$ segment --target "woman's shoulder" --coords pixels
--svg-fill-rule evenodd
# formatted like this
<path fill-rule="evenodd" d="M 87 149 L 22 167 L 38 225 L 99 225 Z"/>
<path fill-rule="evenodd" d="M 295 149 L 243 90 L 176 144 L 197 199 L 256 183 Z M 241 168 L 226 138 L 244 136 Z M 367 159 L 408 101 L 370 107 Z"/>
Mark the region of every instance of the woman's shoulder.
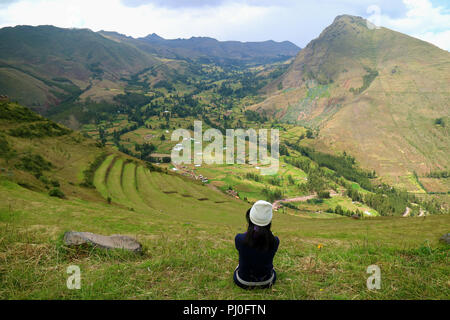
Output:
<path fill-rule="evenodd" d="M 280 240 L 278 236 L 274 236 L 276 247 L 277 249 L 279 245 L 280 244 Z"/>
<path fill-rule="evenodd" d="M 240 233 L 242 234 L 238 234 L 235 236 L 235 240 L 237 241 L 241 241 L 245 239 L 246 233 Z"/>
<path fill-rule="evenodd" d="M 243 243 L 244 243 L 245 237 L 246 234 L 244 233 L 242 234 L 237 234 L 235 237 L 235 245 L 238 250 L 242 247 Z"/>

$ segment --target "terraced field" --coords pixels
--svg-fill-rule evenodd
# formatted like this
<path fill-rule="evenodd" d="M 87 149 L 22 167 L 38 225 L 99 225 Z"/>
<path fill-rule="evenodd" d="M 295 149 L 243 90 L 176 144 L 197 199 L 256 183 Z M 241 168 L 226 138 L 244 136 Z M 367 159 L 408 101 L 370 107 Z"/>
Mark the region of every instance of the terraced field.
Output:
<path fill-rule="evenodd" d="M 202 185 L 177 175 L 151 171 L 147 168 L 133 161 L 121 158 L 115 155 L 109 155 L 95 173 L 94 184 L 99 193 L 106 199 L 110 198 L 112 203 L 140 213 L 163 213 L 173 215 L 180 213 L 185 217 L 187 211 L 191 217 L 197 216 L 203 220 L 207 216 L 219 214 L 225 203 L 228 207 L 232 202 L 239 206 L 242 212 L 244 203 L 233 199 Z"/>

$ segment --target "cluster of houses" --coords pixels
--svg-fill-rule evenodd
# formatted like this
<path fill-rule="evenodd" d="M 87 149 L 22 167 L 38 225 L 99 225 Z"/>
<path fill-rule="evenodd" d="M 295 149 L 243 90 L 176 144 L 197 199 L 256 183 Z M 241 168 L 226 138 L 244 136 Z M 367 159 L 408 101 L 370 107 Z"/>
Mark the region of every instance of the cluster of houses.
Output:
<path fill-rule="evenodd" d="M 239 199 L 239 197 L 237 191 L 236 191 L 232 189 L 229 189 L 225 192 L 229 195 L 237 199 Z"/>
<path fill-rule="evenodd" d="M 182 175 L 187 176 L 195 180 L 199 180 L 203 182 L 201 183 L 206 183 L 210 180 L 208 178 L 202 175 L 198 175 L 198 177 L 193 170 L 189 171 L 189 169 L 185 166 L 181 166 L 183 167 L 180 167 L 183 172 Z M 178 171 L 180 169 L 176 168 L 173 168 L 174 171 Z"/>

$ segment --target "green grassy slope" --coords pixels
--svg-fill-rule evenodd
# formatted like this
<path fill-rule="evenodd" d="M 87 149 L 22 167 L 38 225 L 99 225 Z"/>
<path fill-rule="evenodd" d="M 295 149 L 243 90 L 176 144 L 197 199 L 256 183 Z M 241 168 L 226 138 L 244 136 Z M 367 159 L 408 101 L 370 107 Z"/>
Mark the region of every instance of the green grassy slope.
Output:
<path fill-rule="evenodd" d="M 25 189 L 2 179 L 0 183 L 0 227 L 2 231 L 0 241 L 0 268 L 1 272 L 0 297 L 4 299 L 203 299 L 443 299 L 449 296 L 448 277 L 448 248 L 438 243 L 438 236 L 449 230 L 450 221 L 448 216 L 434 216 L 423 218 L 378 218 L 367 220 L 337 219 L 308 219 L 275 213 L 273 231 L 281 238 L 281 245 L 274 262 L 279 275 L 278 282 L 271 290 L 245 291 L 238 288 L 232 283 L 232 273 L 238 262 L 233 240 L 236 233 L 244 231 L 246 206 L 236 202 L 210 210 L 201 210 L 205 204 L 198 207 L 178 205 L 172 197 L 152 199 L 165 209 L 164 215 L 159 210 L 131 211 L 101 203 L 78 200 L 60 200 Z M 117 252 L 106 253 L 95 250 L 75 250 L 64 247 L 58 240 L 66 230 L 80 230 L 106 234 L 129 234 L 144 244 L 144 254 L 138 256 Z M 382 290 L 374 292 L 366 289 L 366 269 L 371 263 L 380 266 L 382 274 Z M 67 266 L 79 265 L 82 273 L 82 290 L 69 290 L 65 287 Z"/>
<path fill-rule="evenodd" d="M 94 177 L 94 184 L 96 188 L 106 200 L 110 196 L 112 203 L 114 203 L 136 212 L 174 212 L 187 210 L 194 216 L 198 214 L 204 214 L 209 211 L 211 212 L 211 217 L 218 217 L 213 212 L 222 211 L 221 207 L 228 206 L 236 201 L 216 191 L 174 174 L 168 174 L 151 171 L 141 164 L 138 164 L 114 155 L 109 155 L 97 170 Z M 181 212 L 182 217 L 185 214 Z"/>

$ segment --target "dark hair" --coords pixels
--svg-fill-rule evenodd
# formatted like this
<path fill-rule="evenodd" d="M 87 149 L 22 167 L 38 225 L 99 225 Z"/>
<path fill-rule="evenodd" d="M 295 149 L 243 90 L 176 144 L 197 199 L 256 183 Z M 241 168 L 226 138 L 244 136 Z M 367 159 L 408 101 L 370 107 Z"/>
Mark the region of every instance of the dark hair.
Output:
<path fill-rule="evenodd" d="M 250 247 L 255 248 L 261 250 L 272 250 L 275 246 L 275 238 L 272 233 L 270 229 L 271 229 L 271 223 L 266 226 L 262 227 L 260 226 L 256 226 L 250 219 L 250 208 L 246 214 L 246 218 L 248 223 L 248 227 L 244 243 Z"/>

